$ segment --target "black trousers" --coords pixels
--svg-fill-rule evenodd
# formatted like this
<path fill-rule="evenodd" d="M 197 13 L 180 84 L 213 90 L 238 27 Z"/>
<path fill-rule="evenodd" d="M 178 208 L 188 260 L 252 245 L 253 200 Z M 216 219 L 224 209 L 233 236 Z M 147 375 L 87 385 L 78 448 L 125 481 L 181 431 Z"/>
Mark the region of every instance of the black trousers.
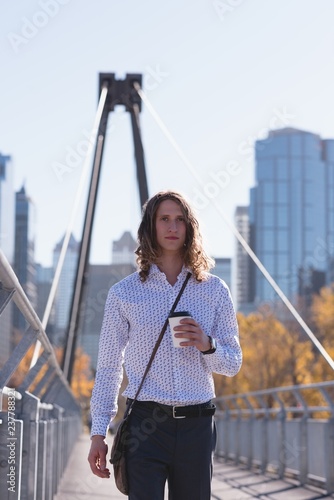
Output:
<path fill-rule="evenodd" d="M 134 406 L 130 418 L 129 433 L 127 451 L 127 469 L 129 484 L 129 500 L 163 500 L 166 481 L 168 482 L 169 500 L 210 500 L 211 496 L 212 462 L 212 456 L 216 442 L 216 433 L 213 418 L 209 416 L 177 419 L 169 416 L 157 406 L 153 408 L 138 407 Z"/>

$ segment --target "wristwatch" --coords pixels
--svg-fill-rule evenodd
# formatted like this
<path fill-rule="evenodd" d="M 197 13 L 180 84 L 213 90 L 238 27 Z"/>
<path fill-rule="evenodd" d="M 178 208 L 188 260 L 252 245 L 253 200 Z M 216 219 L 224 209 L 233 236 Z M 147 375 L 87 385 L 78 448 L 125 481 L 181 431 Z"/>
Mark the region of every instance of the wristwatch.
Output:
<path fill-rule="evenodd" d="M 211 354 L 215 352 L 217 348 L 216 340 L 214 339 L 210 336 L 208 336 L 209 342 L 210 342 L 210 346 L 209 350 L 203 351 L 200 352 L 205 355 L 207 354 Z"/>

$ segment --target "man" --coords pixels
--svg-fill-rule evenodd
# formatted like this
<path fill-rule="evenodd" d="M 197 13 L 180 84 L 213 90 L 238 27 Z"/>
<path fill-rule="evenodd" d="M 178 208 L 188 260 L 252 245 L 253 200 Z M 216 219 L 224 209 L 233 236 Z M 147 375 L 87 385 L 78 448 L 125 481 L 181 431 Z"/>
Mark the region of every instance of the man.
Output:
<path fill-rule="evenodd" d="M 109 421 L 116 415 L 118 390 L 121 382 L 123 361 L 129 382 L 124 394 L 130 401 L 134 398 L 159 333 L 188 272 L 192 274 L 176 310 L 191 312 L 191 317 L 183 319 L 174 332 L 166 331 L 130 416 L 130 434 L 126 455 L 130 500 L 163 500 L 166 480 L 171 500 L 209 500 L 211 495 L 212 455 L 215 445 L 214 408 L 210 400 L 215 396 L 212 372 L 233 376 L 240 370 L 242 359 L 236 317 L 229 290 L 223 281 L 208 272 L 214 263 L 204 251 L 198 222 L 190 205 L 181 194 L 167 191 L 158 193 L 145 204 L 141 223 L 138 230 L 138 247 L 136 251 L 139 270 L 112 287 L 107 298 L 101 333 L 96 379 L 91 402 L 92 420 L 92 443 L 88 459 L 93 473 L 100 477 L 109 477 L 110 473 L 106 466 L 107 445 L 105 439 Z M 180 348 L 173 347 L 172 334 L 183 340 Z"/>

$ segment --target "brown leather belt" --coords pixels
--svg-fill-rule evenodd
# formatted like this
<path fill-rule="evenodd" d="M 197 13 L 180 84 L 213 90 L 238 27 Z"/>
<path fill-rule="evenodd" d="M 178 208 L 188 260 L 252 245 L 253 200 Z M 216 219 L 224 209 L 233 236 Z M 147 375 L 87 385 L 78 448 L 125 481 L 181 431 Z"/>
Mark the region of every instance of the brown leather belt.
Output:
<path fill-rule="evenodd" d="M 211 416 L 215 414 L 216 406 L 210 401 L 202 404 L 185 406 L 178 406 L 180 405 L 171 406 L 162 404 L 152 401 L 141 401 L 135 400 L 134 407 L 142 408 L 149 410 L 154 410 L 155 408 L 159 408 L 163 411 L 170 417 L 177 419 L 182 418 L 191 418 L 198 417 Z M 129 404 L 133 401 L 128 397 L 127 401 Z"/>

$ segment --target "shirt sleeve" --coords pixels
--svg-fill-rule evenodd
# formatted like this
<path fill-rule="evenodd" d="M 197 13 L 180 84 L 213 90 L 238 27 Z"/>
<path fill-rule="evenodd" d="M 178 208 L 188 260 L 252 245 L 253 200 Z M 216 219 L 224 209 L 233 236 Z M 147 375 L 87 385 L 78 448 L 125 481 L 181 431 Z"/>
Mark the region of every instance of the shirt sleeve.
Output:
<path fill-rule="evenodd" d="M 118 406 L 117 402 L 119 390 L 123 376 L 122 366 L 124 357 L 124 352 L 128 339 L 128 323 L 122 314 L 120 301 L 114 291 L 113 286 L 109 291 L 105 307 L 99 343 L 99 348 L 96 377 L 91 400 L 91 414 L 92 420 L 91 435 L 106 435 L 110 421 L 116 416 Z"/>
<path fill-rule="evenodd" d="M 217 307 L 215 321 L 211 332 L 205 332 L 217 340 L 217 348 L 214 354 L 203 355 L 209 369 L 213 372 L 227 376 L 232 377 L 238 373 L 241 367 L 242 361 L 242 353 L 239 340 L 239 333 L 236 315 L 229 289 L 226 285 L 221 285 L 219 293 L 220 300 Z"/>

